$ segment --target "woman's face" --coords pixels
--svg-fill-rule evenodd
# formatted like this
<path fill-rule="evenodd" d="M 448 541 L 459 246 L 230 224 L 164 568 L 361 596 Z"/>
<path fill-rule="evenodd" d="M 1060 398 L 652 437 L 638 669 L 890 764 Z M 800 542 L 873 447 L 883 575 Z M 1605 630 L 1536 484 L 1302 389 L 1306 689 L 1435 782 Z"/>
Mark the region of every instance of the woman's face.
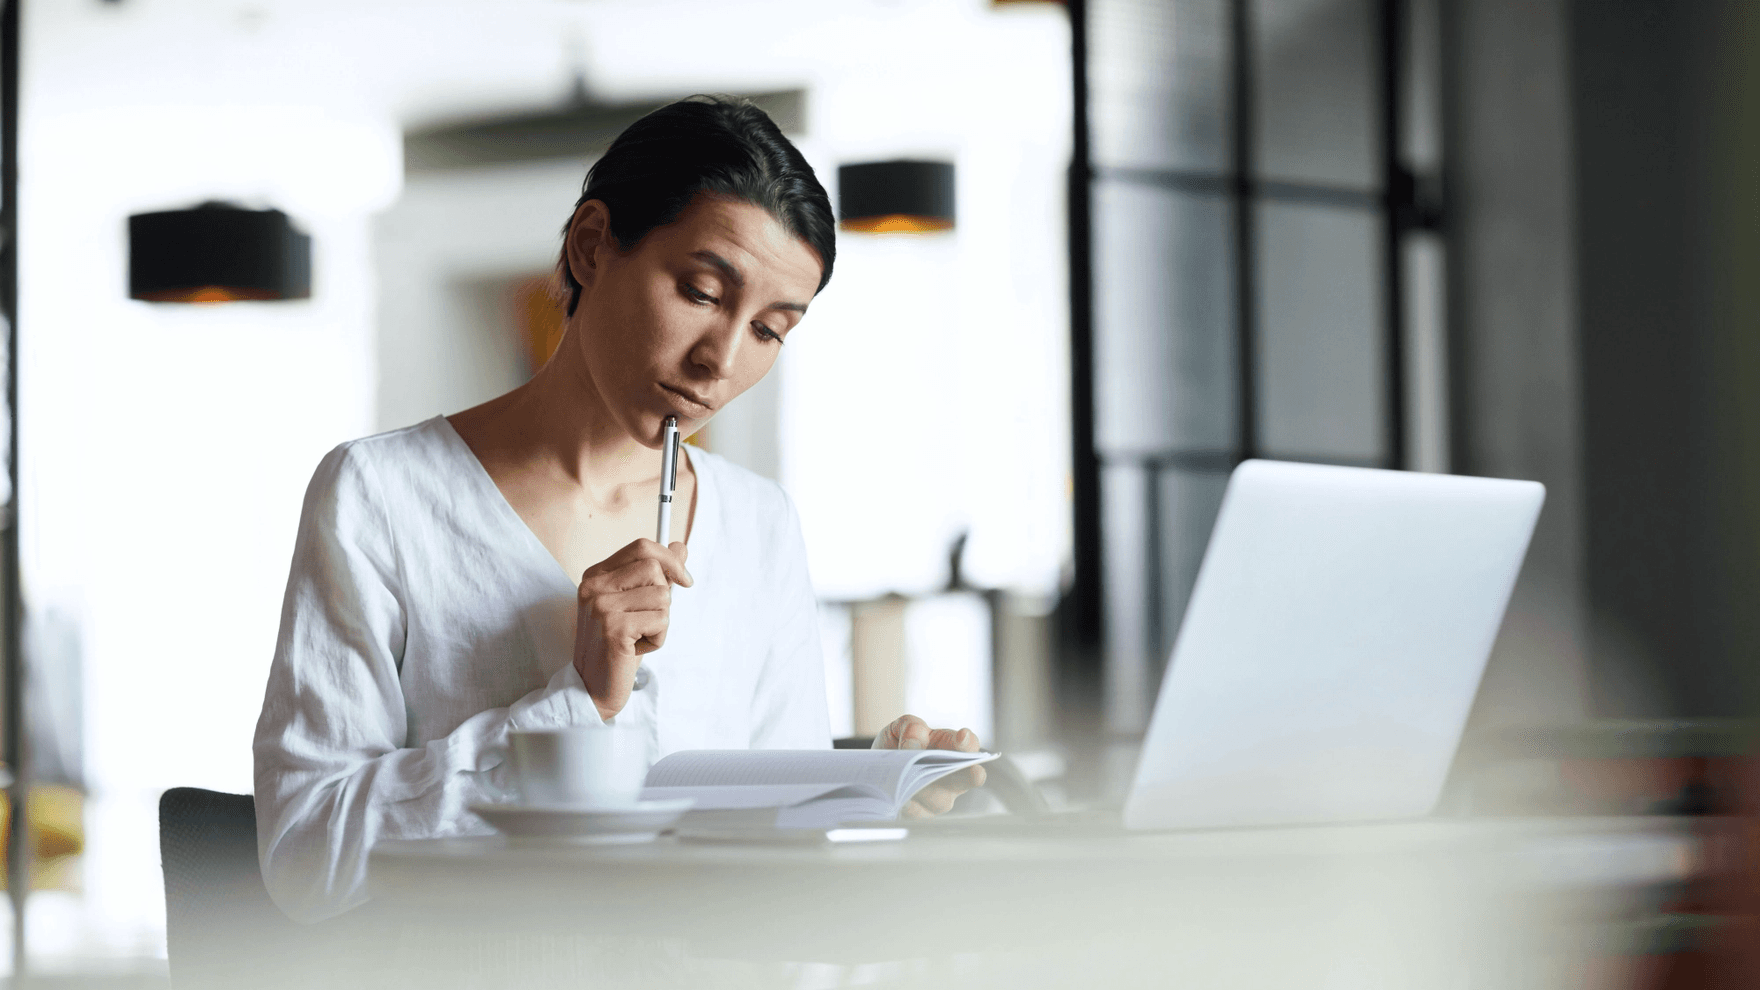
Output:
<path fill-rule="evenodd" d="M 817 253 L 759 206 L 725 197 L 699 194 L 674 222 L 652 229 L 631 251 L 620 250 L 608 231 L 606 206 L 590 200 L 577 211 L 569 236 L 568 261 L 583 290 L 568 335 L 581 352 L 588 378 L 607 410 L 630 436 L 650 447 L 659 447 L 665 416 L 676 416 L 682 434 L 693 434 L 723 406 L 761 379 L 774 363 L 785 338 L 800 321 L 819 284 L 821 265 Z"/>

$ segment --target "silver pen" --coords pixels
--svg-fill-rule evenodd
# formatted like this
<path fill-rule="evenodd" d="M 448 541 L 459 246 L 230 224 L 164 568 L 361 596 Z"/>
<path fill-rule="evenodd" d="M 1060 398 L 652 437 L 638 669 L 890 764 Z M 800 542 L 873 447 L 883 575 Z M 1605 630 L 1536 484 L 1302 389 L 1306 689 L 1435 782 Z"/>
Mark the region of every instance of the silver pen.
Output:
<path fill-rule="evenodd" d="M 662 469 L 656 542 L 664 546 L 668 545 L 671 525 L 671 513 L 676 484 L 677 466 L 680 440 L 676 417 L 668 416 L 664 422 L 662 445 Z"/>
<path fill-rule="evenodd" d="M 662 442 L 662 467 L 656 541 L 666 547 L 670 533 L 672 504 L 676 486 L 676 477 L 680 437 L 675 416 L 667 416 L 664 422 Z M 641 664 L 635 672 L 632 689 L 638 691 L 645 689 L 651 678 L 647 665 Z"/>

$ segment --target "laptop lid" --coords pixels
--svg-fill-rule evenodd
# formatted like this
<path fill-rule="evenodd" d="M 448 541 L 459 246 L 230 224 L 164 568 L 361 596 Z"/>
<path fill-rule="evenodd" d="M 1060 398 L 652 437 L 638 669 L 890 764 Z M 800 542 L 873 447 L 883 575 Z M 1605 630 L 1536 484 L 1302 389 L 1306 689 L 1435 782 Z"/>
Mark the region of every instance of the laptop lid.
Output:
<path fill-rule="evenodd" d="M 1545 495 L 1539 483 L 1248 460 L 1231 477 L 1169 662 L 1125 809 L 1129 828 L 1201 828 L 1397 819 L 1424 816 L 1435 808 Z"/>

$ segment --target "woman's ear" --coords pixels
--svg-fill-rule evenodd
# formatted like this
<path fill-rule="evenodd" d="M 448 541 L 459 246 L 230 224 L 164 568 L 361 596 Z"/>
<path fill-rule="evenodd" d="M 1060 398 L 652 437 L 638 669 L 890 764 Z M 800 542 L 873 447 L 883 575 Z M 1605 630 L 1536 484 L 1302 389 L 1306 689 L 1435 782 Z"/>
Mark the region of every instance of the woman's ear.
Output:
<path fill-rule="evenodd" d="M 585 288 L 592 286 L 602 259 L 601 250 L 615 247 L 615 240 L 609 229 L 609 211 L 605 203 L 597 199 L 581 202 L 570 223 L 566 244 L 566 257 L 570 272 L 578 284 Z"/>

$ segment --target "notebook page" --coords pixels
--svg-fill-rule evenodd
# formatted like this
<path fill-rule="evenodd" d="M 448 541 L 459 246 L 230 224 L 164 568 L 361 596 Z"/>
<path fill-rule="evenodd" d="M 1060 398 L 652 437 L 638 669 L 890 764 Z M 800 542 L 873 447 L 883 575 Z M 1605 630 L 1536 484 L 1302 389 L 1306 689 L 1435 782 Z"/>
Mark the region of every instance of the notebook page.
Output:
<path fill-rule="evenodd" d="M 888 799 L 878 794 L 862 794 L 852 788 L 841 788 L 814 800 L 779 810 L 774 824 L 779 828 L 829 828 L 845 822 L 891 820 L 897 816 L 897 812 Z"/>
<path fill-rule="evenodd" d="M 897 750 L 703 750 L 677 752 L 661 760 L 647 773 L 647 787 L 673 787 L 802 784 L 867 784 L 888 795 L 895 794 L 906 768 L 925 751 Z"/>
<path fill-rule="evenodd" d="M 937 750 L 933 751 L 921 751 L 918 757 L 908 768 L 902 779 L 895 800 L 900 808 L 915 794 L 930 783 L 970 766 L 996 759 L 998 754 L 978 752 L 972 753 Z"/>
<path fill-rule="evenodd" d="M 853 788 L 833 783 L 815 784 L 722 786 L 681 786 L 645 787 L 642 793 L 642 800 L 665 800 L 688 797 L 696 800 L 692 810 L 712 810 L 787 807 L 809 802 L 833 792 L 847 791 L 871 794 L 873 798 L 884 800 L 880 792 L 867 786 Z"/>

